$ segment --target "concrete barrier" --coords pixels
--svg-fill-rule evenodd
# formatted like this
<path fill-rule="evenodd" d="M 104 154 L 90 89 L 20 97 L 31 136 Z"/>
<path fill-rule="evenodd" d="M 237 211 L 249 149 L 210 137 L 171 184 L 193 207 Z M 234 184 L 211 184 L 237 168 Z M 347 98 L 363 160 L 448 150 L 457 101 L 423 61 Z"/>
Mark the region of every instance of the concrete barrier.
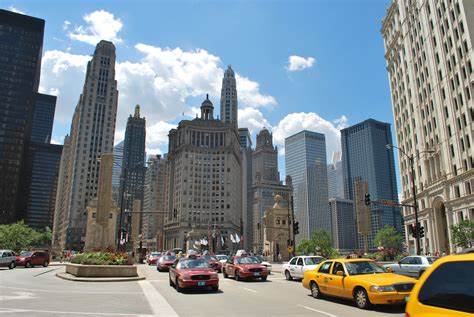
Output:
<path fill-rule="evenodd" d="M 66 263 L 66 272 L 77 277 L 138 277 L 137 267 L 133 265 L 90 265 L 76 264 Z"/>

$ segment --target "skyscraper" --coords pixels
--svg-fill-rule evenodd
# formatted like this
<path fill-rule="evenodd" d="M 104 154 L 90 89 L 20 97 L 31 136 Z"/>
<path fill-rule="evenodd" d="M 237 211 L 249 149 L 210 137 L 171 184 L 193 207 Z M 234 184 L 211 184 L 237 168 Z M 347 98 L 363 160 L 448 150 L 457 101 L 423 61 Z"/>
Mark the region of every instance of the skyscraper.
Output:
<path fill-rule="evenodd" d="M 53 126 L 53 122 L 54 118 L 57 97 L 55 96 L 37 93 L 36 95 L 35 104 L 33 115 L 31 135 L 30 142 L 45 143 L 50 143 Z"/>
<path fill-rule="evenodd" d="M 264 236 L 262 220 L 266 209 L 273 206 L 275 202 L 274 198 L 277 194 L 282 197 L 281 206 L 288 207 L 288 200 L 291 194 L 291 188 L 281 183 L 278 168 L 278 151 L 277 147 L 273 145 L 273 136 L 265 127 L 257 134 L 256 141 L 256 147 L 252 154 L 252 194 L 251 198 L 252 206 L 252 225 L 253 225 L 251 238 L 252 248 L 255 252 L 263 252 Z"/>
<path fill-rule="evenodd" d="M 309 238 L 315 230 L 325 230 L 331 233 L 331 222 L 328 203 L 327 167 L 325 135 L 318 133 L 304 130 L 285 139 L 285 158 L 286 174 L 292 178 L 294 203 L 295 220 L 299 222 L 300 233 L 297 237 L 297 242 L 305 238 Z"/>
<path fill-rule="evenodd" d="M 120 141 L 119 143 L 114 146 L 113 150 L 114 158 L 114 162 L 112 176 L 112 189 L 113 197 L 117 203 L 118 206 L 120 203 L 120 198 L 119 200 L 120 192 L 121 179 L 122 167 L 122 162 L 124 146 L 124 141 Z"/>
<path fill-rule="evenodd" d="M 357 237 L 356 222 L 353 203 L 352 201 L 341 198 L 329 198 L 329 208 L 331 213 L 332 239 L 333 247 L 342 251 L 352 251 L 358 248 Z"/>
<path fill-rule="evenodd" d="M 328 198 L 344 198 L 343 172 L 342 169 L 341 152 L 336 152 L 333 154 L 332 163 L 328 165 L 327 169 L 328 185 Z"/>
<path fill-rule="evenodd" d="M 240 147 L 242 158 L 242 226 L 243 240 L 244 238 L 243 246 L 247 251 L 252 246 L 253 236 L 253 220 L 252 205 L 253 201 L 252 182 L 252 152 L 253 154 L 251 136 L 248 128 L 239 128 L 238 130 L 240 143 Z"/>
<path fill-rule="evenodd" d="M 237 92 L 235 74 L 230 65 L 229 65 L 224 74 L 222 82 L 221 94 L 220 109 L 220 118 L 223 122 L 230 123 L 236 128 L 238 124 L 238 109 Z"/>
<path fill-rule="evenodd" d="M 165 249 L 179 247 L 192 246 L 196 239 L 207 239 L 211 249 L 228 251 L 232 248 L 229 237 L 231 233 L 241 235 L 242 208 L 242 172 L 239 136 L 234 124 L 214 119 L 213 112 L 214 108 L 212 103 L 207 97 L 201 105 L 201 116 L 192 120 L 182 120 L 176 129 L 170 130 L 169 135 L 168 168 L 168 178 L 169 194 L 166 209 L 169 213 L 165 220 Z M 222 245 L 222 237 L 226 243 Z"/>
<path fill-rule="evenodd" d="M 355 200 L 355 182 L 359 177 L 361 181 L 368 181 L 368 189 L 372 200 L 385 200 L 398 201 L 393 151 L 386 149 L 386 145 L 392 143 L 392 138 L 389 123 L 380 122 L 373 119 L 369 119 L 360 123 L 341 130 L 342 159 L 345 191 L 345 197 L 353 201 Z M 396 207 L 377 205 L 373 205 L 371 211 L 371 219 L 372 233 L 368 238 L 369 248 L 374 249 L 372 241 L 377 232 L 382 228 L 387 225 L 395 227 L 401 233 L 403 233 L 402 217 L 400 209 Z M 359 247 L 363 249 L 363 239 L 359 239 Z"/>
<path fill-rule="evenodd" d="M 118 98 L 117 83 L 115 79 L 115 46 L 109 41 L 100 41 L 96 46 L 93 57 L 87 66 L 86 76 L 84 86 L 75 110 L 71 125 L 70 135 L 66 139 L 61 161 L 59 184 L 65 187 L 58 191 L 55 214 L 59 219 L 55 219 L 55 229 L 62 234 L 56 236 L 55 242 L 60 244 L 52 245 L 59 250 L 64 249 L 82 250 L 84 243 L 86 228 L 86 209 L 88 202 L 97 196 L 100 159 L 101 154 L 113 153 L 113 147 Z"/>
<path fill-rule="evenodd" d="M 425 237 L 421 239 L 421 252 L 452 252 L 456 249 L 452 240 L 450 227 L 466 219 L 474 221 L 474 149 L 474 123 L 473 88 L 472 84 L 474 53 L 472 49 L 474 33 L 474 2 L 469 0 L 443 1 L 428 0 L 410 2 L 395 0 L 391 4 L 382 23 L 382 33 L 385 45 L 385 50 L 398 147 L 402 150 L 398 152 L 402 190 L 402 204 L 414 205 L 414 194 L 412 190 L 410 156 L 414 156 L 415 184 L 420 224 L 424 227 Z M 415 224 L 413 208 L 404 207 L 403 213 L 406 227 Z M 405 229 L 407 245 L 414 252 L 415 244 L 413 237 Z"/>
<path fill-rule="evenodd" d="M 45 21 L 40 19 L 0 9 L 0 176 L 0 223 L 9 223 L 26 217 L 24 206 L 24 188 L 27 182 L 28 176 L 25 169 L 25 159 L 28 154 L 34 109 L 39 83 Z"/>
<path fill-rule="evenodd" d="M 124 206 L 121 207 L 125 210 L 133 210 L 133 201 L 137 199 L 141 201 L 143 207 L 143 194 L 146 168 L 145 167 L 145 150 L 146 128 L 146 121 L 144 117 L 140 117 L 140 106 L 136 104 L 134 115 L 130 115 L 127 121 L 123 151 L 122 168 L 122 177 L 121 181 L 125 183 L 121 187 L 124 191 Z"/>

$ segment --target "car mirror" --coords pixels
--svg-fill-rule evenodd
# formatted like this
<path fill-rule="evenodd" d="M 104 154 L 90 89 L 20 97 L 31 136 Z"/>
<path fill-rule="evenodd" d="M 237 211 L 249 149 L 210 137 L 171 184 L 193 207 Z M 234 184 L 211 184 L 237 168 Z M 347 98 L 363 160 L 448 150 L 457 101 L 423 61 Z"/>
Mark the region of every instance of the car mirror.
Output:
<path fill-rule="evenodd" d="M 387 267 L 389 268 L 386 268 L 386 272 L 389 273 L 393 273 L 393 269 L 391 267 Z"/>
<path fill-rule="evenodd" d="M 337 271 L 336 274 L 338 276 L 344 276 L 345 275 L 343 271 Z"/>

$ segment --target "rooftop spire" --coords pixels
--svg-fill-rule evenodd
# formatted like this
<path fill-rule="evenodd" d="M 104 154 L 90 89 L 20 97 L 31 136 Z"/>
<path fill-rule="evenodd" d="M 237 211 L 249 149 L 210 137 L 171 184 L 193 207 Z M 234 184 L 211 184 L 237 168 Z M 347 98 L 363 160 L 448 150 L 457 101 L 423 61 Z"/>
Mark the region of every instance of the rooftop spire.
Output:
<path fill-rule="evenodd" d="M 137 104 L 135 107 L 135 110 L 134 117 L 139 118 L 140 116 L 140 105 Z"/>

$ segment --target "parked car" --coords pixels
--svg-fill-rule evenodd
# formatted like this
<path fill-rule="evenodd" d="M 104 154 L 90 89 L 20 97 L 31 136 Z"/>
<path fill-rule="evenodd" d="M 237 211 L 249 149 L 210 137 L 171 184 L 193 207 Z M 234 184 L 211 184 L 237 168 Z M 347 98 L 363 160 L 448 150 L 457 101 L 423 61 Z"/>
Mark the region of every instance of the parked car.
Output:
<path fill-rule="evenodd" d="M 0 267 L 7 267 L 10 269 L 11 269 L 15 268 L 16 264 L 16 257 L 14 252 L 10 250 L 0 250 Z"/>
<path fill-rule="evenodd" d="M 225 255 L 216 255 L 216 256 L 219 260 L 222 265 L 223 267 L 229 258 L 229 256 Z"/>
<path fill-rule="evenodd" d="M 418 256 L 408 256 L 402 259 L 398 263 L 388 264 L 384 265 L 385 268 L 390 268 L 393 273 L 419 278 L 438 258 L 431 256 Z"/>
<path fill-rule="evenodd" d="M 47 267 L 49 264 L 50 259 L 49 252 L 45 251 L 23 251 L 18 255 L 16 257 L 16 265 L 19 266 L 25 266 L 26 268 L 30 268 L 39 265 L 43 265 L 41 266 Z"/>
<path fill-rule="evenodd" d="M 282 266 L 282 272 L 287 280 L 298 279 L 302 279 L 306 271 L 310 270 L 314 270 L 320 262 L 324 260 L 324 258 L 320 256 L 298 256 L 293 258 Z"/>
<path fill-rule="evenodd" d="M 260 262 L 263 265 L 267 268 L 269 274 L 271 274 L 272 266 L 267 260 L 266 262 L 262 255 L 258 255 L 256 256 L 255 256 Z"/>
<path fill-rule="evenodd" d="M 148 265 L 156 265 L 159 258 L 160 258 L 161 254 L 161 252 L 152 252 L 147 256 L 146 261 Z"/>
<path fill-rule="evenodd" d="M 207 261 L 208 261 L 210 267 L 216 271 L 217 272 L 221 272 L 222 270 L 222 265 L 218 258 L 216 256 L 212 255 L 206 254 L 201 257 Z"/>
<path fill-rule="evenodd" d="M 362 309 L 368 309 L 373 304 L 401 304 L 407 299 L 416 282 L 413 278 L 386 272 L 386 269 L 379 265 L 373 260 L 360 258 L 362 259 L 335 259 L 324 261 L 314 270 L 306 271 L 302 282 L 304 287 L 310 290 L 313 298 L 319 298 L 323 295 L 328 295 L 345 298 L 353 299 L 358 307 Z"/>
<path fill-rule="evenodd" d="M 405 317 L 438 316 L 445 316 L 456 317 L 473 316 L 474 312 L 474 253 L 463 253 L 465 254 L 450 255 L 440 258 L 432 264 L 420 278 L 410 294 L 406 307 Z"/>
<path fill-rule="evenodd" d="M 243 279 L 251 278 L 253 279 L 258 278 L 262 281 L 266 281 L 269 273 L 266 267 L 260 263 L 256 257 L 247 257 L 249 256 L 238 257 L 236 256 L 228 260 L 223 268 L 223 274 L 224 278 L 228 278 L 230 276 L 234 276 L 236 281 Z"/>
<path fill-rule="evenodd" d="M 166 271 L 168 271 L 171 265 L 175 262 L 176 258 L 176 256 L 174 255 L 162 255 L 157 262 L 157 270 L 161 272 Z"/>
<path fill-rule="evenodd" d="M 174 286 L 179 293 L 184 289 L 195 288 L 206 288 L 210 287 L 213 291 L 217 292 L 219 288 L 219 279 L 218 275 L 209 265 L 208 261 L 203 258 L 198 258 L 194 255 L 189 257 L 180 259 L 175 261 L 169 270 L 169 282 L 170 286 Z"/>

